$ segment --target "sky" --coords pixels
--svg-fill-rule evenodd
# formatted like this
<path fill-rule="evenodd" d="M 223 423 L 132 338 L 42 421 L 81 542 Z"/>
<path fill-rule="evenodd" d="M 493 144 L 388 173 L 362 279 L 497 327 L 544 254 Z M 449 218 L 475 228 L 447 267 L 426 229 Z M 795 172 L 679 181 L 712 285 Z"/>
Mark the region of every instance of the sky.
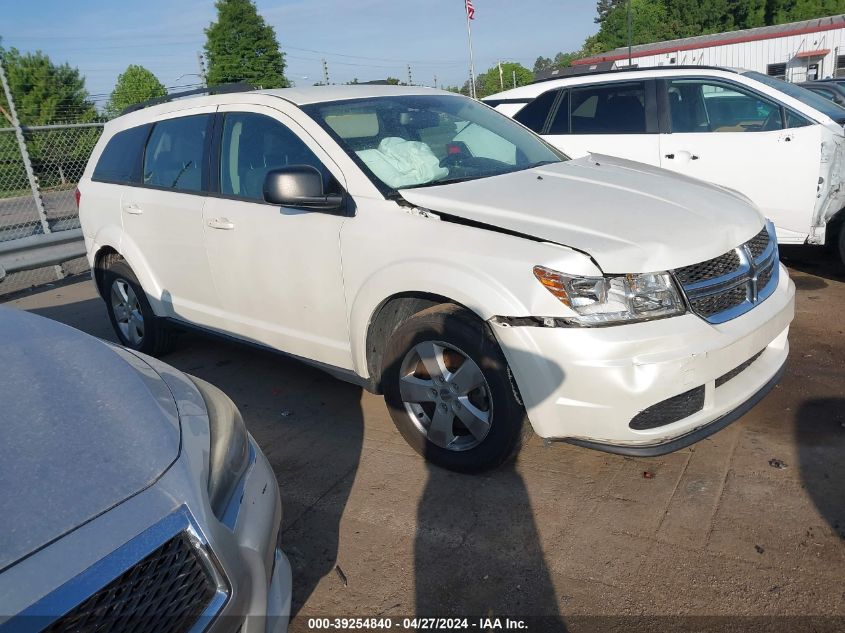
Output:
<path fill-rule="evenodd" d="M 468 52 L 464 0 L 425 0 L 419 3 L 400 0 L 256 0 L 259 13 L 273 26 L 287 62 L 286 76 L 297 85 L 310 85 L 323 79 L 322 58 L 327 60 L 330 82 L 364 81 L 392 76 L 407 82 L 409 63 L 413 83 L 432 85 L 436 76 L 438 86 L 461 85 L 468 77 Z M 97 104 L 103 106 L 119 74 L 130 64 L 139 64 L 151 70 L 169 88 L 197 84 L 198 57 L 205 40 L 203 29 L 215 19 L 214 0 L 75 0 L 0 0 L 0 36 L 2 45 L 26 51 L 43 50 L 55 63 L 69 63 L 85 76 L 87 89 Z M 595 0 L 473 0 L 476 18 L 471 24 L 477 74 L 499 61 L 517 61 L 530 68 L 538 56 L 553 57 L 557 52 L 578 50 L 586 37 L 595 32 Z"/>

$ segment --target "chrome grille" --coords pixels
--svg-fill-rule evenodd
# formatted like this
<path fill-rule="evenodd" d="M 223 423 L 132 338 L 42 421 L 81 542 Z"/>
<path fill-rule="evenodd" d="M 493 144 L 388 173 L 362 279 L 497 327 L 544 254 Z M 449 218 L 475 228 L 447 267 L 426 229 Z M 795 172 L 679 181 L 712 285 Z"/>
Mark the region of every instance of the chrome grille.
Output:
<path fill-rule="evenodd" d="M 190 629 L 212 601 L 216 591 L 216 584 L 207 571 L 186 534 L 181 533 L 168 541 L 45 629 L 49 633 L 72 631 L 80 633 L 155 631 L 162 633 L 181 633 Z"/>
<path fill-rule="evenodd" d="M 711 295 L 706 295 L 699 298 L 690 299 L 690 304 L 695 312 L 704 317 L 711 317 L 724 311 L 741 304 L 747 299 L 747 290 L 744 284 L 732 288 L 726 291 Z"/>
<path fill-rule="evenodd" d="M 692 284 L 718 277 L 732 273 L 739 269 L 741 265 L 741 260 L 735 251 L 731 251 L 721 256 L 698 264 L 676 269 L 675 273 L 680 282 L 685 285 Z"/>
<path fill-rule="evenodd" d="M 749 249 L 753 258 L 758 258 L 763 255 L 769 244 L 769 237 L 767 227 L 764 227 L 758 234 L 747 243 Z"/>
<path fill-rule="evenodd" d="M 749 241 L 726 253 L 710 260 L 676 269 L 672 272 L 683 289 L 692 311 L 711 323 L 722 323 L 740 316 L 771 295 L 777 285 L 779 268 L 777 243 L 774 227 L 770 222 Z"/>

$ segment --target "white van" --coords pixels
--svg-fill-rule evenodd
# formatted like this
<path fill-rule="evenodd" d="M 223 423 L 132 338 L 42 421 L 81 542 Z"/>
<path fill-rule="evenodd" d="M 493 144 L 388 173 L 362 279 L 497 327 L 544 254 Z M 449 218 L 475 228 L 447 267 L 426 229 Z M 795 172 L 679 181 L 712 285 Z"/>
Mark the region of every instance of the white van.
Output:
<path fill-rule="evenodd" d="M 484 105 L 457 95 L 419 87 L 335 86 L 203 96 L 148 107 L 108 122 L 79 185 L 80 215 L 93 275 L 121 343 L 147 353 L 163 353 L 173 326 L 198 328 L 292 355 L 375 392 L 383 392 L 397 428 L 417 451 L 443 467 L 466 471 L 493 467 L 516 452 L 525 416 L 540 436 L 629 455 L 657 455 L 691 444 L 739 418 L 779 381 L 788 352 L 787 336 L 794 309 L 794 286 L 779 261 L 774 229 L 748 200 L 729 191 L 638 163 L 605 157 L 570 160 L 528 130 Z"/>
<path fill-rule="evenodd" d="M 676 66 L 582 74 L 536 83 L 487 97 L 484 102 L 516 119 L 571 156 L 580 157 L 592 152 L 613 155 L 657 166 L 736 190 L 747 196 L 775 224 L 780 244 L 832 244 L 845 262 L 845 231 L 840 230 L 845 222 L 845 203 L 843 147 L 845 143 L 845 110 L 829 100 L 793 84 L 752 72 L 717 68 Z"/>

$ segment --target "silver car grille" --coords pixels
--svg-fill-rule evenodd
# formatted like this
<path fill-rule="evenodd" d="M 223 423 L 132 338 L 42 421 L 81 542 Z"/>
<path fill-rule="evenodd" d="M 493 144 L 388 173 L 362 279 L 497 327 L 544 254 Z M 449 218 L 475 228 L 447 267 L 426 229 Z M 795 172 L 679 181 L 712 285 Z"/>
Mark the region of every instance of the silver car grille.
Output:
<path fill-rule="evenodd" d="M 77 633 L 138 633 L 142 631 L 155 631 L 159 633 L 184 633 L 191 630 L 200 617 L 207 613 L 215 598 L 217 584 L 184 531 L 175 536 L 46 628 L 42 633 L 63 633 L 69 631 Z"/>
<path fill-rule="evenodd" d="M 779 276 L 779 265 L 777 243 L 774 226 L 768 222 L 761 231 L 749 241 L 726 253 L 710 260 L 676 269 L 672 271 L 683 290 L 692 311 L 710 323 L 723 323 L 747 312 L 771 295 L 777 285 Z"/>

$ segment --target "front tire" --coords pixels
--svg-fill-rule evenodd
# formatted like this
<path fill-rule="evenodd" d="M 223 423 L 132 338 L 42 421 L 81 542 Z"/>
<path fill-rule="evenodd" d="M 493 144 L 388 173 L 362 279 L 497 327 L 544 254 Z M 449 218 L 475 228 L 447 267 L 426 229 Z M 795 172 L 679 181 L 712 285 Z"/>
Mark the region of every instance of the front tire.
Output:
<path fill-rule="evenodd" d="M 525 413 L 509 371 L 507 362 L 495 338 L 486 325 L 473 315 L 455 305 L 440 305 L 417 313 L 401 325 L 390 338 L 385 353 L 382 378 L 385 400 L 395 425 L 408 443 L 421 455 L 434 464 L 458 472 L 478 472 L 496 467 L 515 455 L 520 446 Z"/>
<path fill-rule="evenodd" d="M 112 326 L 121 344 L 128 348 L 154 356 L 162 355 L 169 350 L 171 337 L 169 331 L 154 314 L 144 291 L 131 268 L 121 259 L 109 263 L 103 274 L 103 295 Z"/>

